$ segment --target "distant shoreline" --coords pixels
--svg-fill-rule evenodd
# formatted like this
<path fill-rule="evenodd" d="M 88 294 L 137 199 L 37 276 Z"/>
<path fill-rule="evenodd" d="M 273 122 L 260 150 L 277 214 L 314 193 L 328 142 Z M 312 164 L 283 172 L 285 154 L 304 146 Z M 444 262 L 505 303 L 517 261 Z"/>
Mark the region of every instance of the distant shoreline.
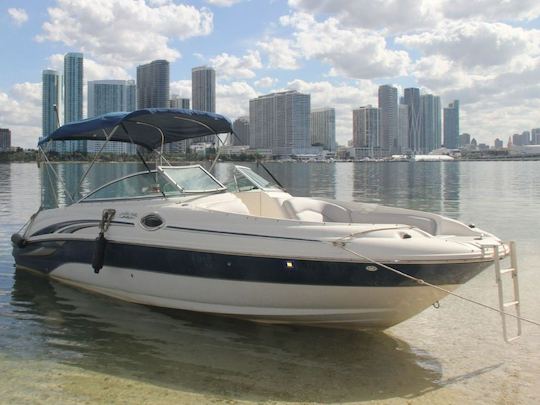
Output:
<path fill-rule="evenodd" d="M 265 160 L 264 163 L 294 163 L 311 164 L 322 163 L 326 164 L 331 163 L 359 163 L 363 164 L 370 163 L 424 163 L 429 162 L 433 163 L 472 162 L 476 162 L 509 161 L 540 161 L 540 156 L 533 156 L 529 157 L 500 157 L 496 158 L 492 157 L 486 158 L 464 158 L 444 161 L 436 160 L 423 161 L 403 160 L 371 160 L 367 161 L 357 160 L 345 160 L 323 161 L 293 161 Z M 55 164 L 89 164 L 89 161 L 80 160 L 56 160 L 49 162 Z M 131 160 L 127 161 L 117 160 L 119 161 L 112 160 L 110 161 L 99 161 L 95 163 L 101 163 L 122 164 L 126 163 L 133 164 L 141 164 L 141 161 Z M 37 160 L 0 160 L 0 164 L 21 163 L 37 163 Z M 207 160 L 197 161 L 172 160 L 171 163 L 190 163 L 192 164 L 210 162 Z M 256 161 L 230 160 L 225 161 L 219 161 L 222 163 L 240 163 L 244 164 Z M 45 163 L 44 161 L 40 161 L 40 163 Z"/>

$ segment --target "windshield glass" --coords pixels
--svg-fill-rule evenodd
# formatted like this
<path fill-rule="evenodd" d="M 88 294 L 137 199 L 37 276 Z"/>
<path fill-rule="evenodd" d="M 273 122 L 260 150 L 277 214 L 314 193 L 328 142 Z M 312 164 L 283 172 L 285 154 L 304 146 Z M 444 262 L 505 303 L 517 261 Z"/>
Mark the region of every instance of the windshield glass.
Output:
<path fill-rule="evenodd" d="M 259 188 L 266 189 L 280 189 L 275 183 L 268 180 L 258 174 L 250 168 L 242 166 L 236 166 L 236 171 L 240 173 L 256 184 Z"/>
<path fill-rule="evenodd" d="M 255 172 L 250 168 L 242 166 L 235 166 L 232 176 L 227 182 L 227 187 L 230 191 L 235 192 L 249 191 L 254 189 L 273 190 L 279 190 L 279 187 L 274 183 L 266 179 Z"/>
<path fill-rule="evenodd" d="M 206 192 L 219 191 L 224 189 L 225 187 L 204 169 L 200 166 L 178 166 L 176 167 L 159 167 L 160 170 L 174 183 L 186 193 Z"/>
<path fill-rule="evenodd" d="M 166 196 L 168 197 L 181 195 L 182 191 L 178 189 L 176 185 L 159 172 L 154 171 L 152 172 L 143 172 L 119 179 L 111 183 L 107 184 L 85 197 L 83 201 L 114 199 L 153 198 Z"/>

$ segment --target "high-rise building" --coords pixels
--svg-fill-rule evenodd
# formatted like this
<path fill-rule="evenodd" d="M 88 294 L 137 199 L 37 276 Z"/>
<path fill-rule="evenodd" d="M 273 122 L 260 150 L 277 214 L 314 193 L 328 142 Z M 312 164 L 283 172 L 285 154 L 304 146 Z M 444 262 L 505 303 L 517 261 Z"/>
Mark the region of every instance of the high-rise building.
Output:
<path fill-rule="evenodd" d="M 134 80 L 101 80 L 97 81 L 88 81 L 88 117 L 93 117 L 107 113 L 120 111 L 129 112 L 136 110 L 136 86 Z"/>
<path fill-rule="evenodd" d="M 233 130 L 235 134 L 232 138 L 232 145 L 236 146 L 241 145 L 250 145 L 250 130 L 249 117 L 245 116 L 238 117 L 233 123 Z"/>
<path fill-rule="evenodd" d="M 494 149 L 502 149 L 503 147 L 503 141 L 498 138 L 496 138 L 494 142 Z"/>
<path fill-rule="evenodd" d="M 88 81 L 88 101 L 87 105 L 89 118 L 101 115 L 106 113 L 122 111 L 129 112 L 136 110 L 136 86 L 134 80 L 101 80 L 97 81 Z M 135 147 L 126 143 L 114 142 L 110 142 L 104 147 L 103 152 L 125 154 L 131 154 L 135 153 Z M 103 146 L 104 141 L 87 141 L 87 152 L 94 153 L 100 151 Z"/>
<path fill-rule="evenodd" d="M 531 144 L 530 139 L 530 131 L 523 131 L 521 135 L 521 144 L 523 145 L 527 145 Z"/>
<path fill-rule="evenodd" d="M 429 94 L 421 95 L 421 131 L 418 149 L 420 152 L 426 154 L 441 147 L 441 108 L 440 97 Z"/>
<path fill-rule="evenodd" d="M 271 149 L 274 156 L 289 156 L 293 154 L 301 154 L 310 149 L 310 95 L 300 93 L 296 91 L 286 91 L 261 96 L 250 100 L 249 108 L 250 114 L 250 147 L 254 149 Z"/>
<path fill-rule="evenodd" d="M 312 146 L 322 146 L 324 150 L 335 152 L 336 148 L 335 129 L 335 109 L 326 107 L 324 108 L 319 108 L 311 110 L 310 119 L 310 137 Z"/>
<path fill-rule="evenodd" d="M 540 128 L 535 128 L 531 130 L 531 144 L 538 145 L 540 145 Z"/>
<path fill-rule="evenodd" d="M 165 60 L 156 60 L 146 64 L 137 66 L 137 109 L 150 108 L 166 108 L 169 106 L 170 72 L 169 62 Z"/>
<path fill-rule="evenodd" d="M 420 140 L 422 124 L 421 121 L 420 92 L 419 88 L 406 88 L 404 91 L 404 96 L 403 101 L 408 107 L 408 112 L 409 120 L 408 124 L 409 128 L 408 139 L 408 147 L 411 152 L 420 152 Z"/>
<path fill-rule="evenodd" d="M 451 103 L 444 110 L 444 146 L 449 149 L 454 149 L 458 148 L 459 142 L 459 100 L 455 100 Z"/>
<path fill-rule="evenodd" d="M 467 133 L 462 133 L 464 134 L 459 135 L 459 139 L 458 146 L 460 147 L 464 147 L 471 144 L 471 135 Z"/>
<path fill-rule="evenodd" d="M 216 72 L 212 67 L 204 66 L 201 66 L 192 68 L 192 108 L 195 110 L 210 112 L 216 112 Z M 199 141 L 213 143 L 217 143 L 216 136 L 205 136 L 207 137 L 200 138 Z"/>
<path fill-rule="evenodd" d="M 396 153 L 401 154 L 409 150 L 408 140 L 409 130 L 409 109 L 408 105 L 404 104 L 399 104 L 398 109 L 398 137 L 397 148 Z"/>
<path fill-rule="evenodd" d="M 10 150 L 11 146 L 11 133 L 10 129 L 4 128 L 0 128 L 0 151 L 6 151 Z"/>
<path fill-rule="evenodd" d="M 390 85 L 381 85 L 378 90 L 378 97 L 379 115 L 380 121 L 379 125 L 380 141 L 383 154 L 388 155 L 396 152 L 398 148 L 398 93 L 397 88 Z"/>
<path fill-rule="evenodd" d="M 355 157 L 376 156 L 380 156 L 379 114 L 379 109 L 370 105 L 353 110 L 353 146 L 358 149 L 361 149 L 360 156 L 357 152 Z"/>
<path fill-rule="evenodd" d="M 205 66 L 200 66 L 192 69 L 192 99 L 193 109 L 208 112 L 216 112 L 216 73 L 213 68 Z"/>
<path fill-rule="evenodd" d="M 181 98 L 181 97 L 177 95 L 173 95 L 169 101 L 169 108 L 180 109 L 190 109 L 190 99 L 188 98 Z"/>
<path fill-rule="evenodd" d="M 61 74 L 54 70 L 43 70 L 42 75 L 42 136 L 45 137 L 55 131 L 58 127 L 58 121 L 63 121 L 61 116 L 62 112 L 63 90 L 63 83 Z M 56 105 L 57 111 L 53 110 Z"/>
<path fill-rule="evenodd" d="M 83 54 L 72 52 L 64 55 L 64 122 L 65 124 L 83 119 Z M 64 152 L 86 152 L 86 141 L 66 141 L 62 143 L 65 145 Z"/>

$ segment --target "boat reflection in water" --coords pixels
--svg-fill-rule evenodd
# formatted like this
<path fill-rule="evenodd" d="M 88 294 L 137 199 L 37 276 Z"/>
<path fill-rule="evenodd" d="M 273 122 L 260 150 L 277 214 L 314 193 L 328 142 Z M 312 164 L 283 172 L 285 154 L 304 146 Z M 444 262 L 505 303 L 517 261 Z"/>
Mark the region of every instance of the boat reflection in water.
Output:
<path fill-rule="evenodd" d="M 407 344 L 384 333 L 274 325 L 270 326 L 228 318 L 198 314 L 186 311 L 157 309 L 124 302 L 74 288 L 32 273 L 17 270 L 12 294 L 12 304 L 18 316 L 27 320 L 20 327 L 30 328 L 25 335 L 33 341 L 24 344 L 37 353 L 47 353 L 64 363 L 87 370 L 139 381 L 183 392 L 225 396 L 235 399 L 340 402 L 415 396 L 437 388 L 441 373 L 438 361 L 421 353 L 413 352 Z"/>

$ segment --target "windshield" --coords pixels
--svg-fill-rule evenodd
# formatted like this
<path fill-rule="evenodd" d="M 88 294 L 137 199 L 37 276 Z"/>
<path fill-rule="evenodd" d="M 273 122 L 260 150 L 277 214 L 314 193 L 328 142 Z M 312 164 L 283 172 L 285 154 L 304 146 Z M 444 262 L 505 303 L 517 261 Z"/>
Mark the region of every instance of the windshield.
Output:
<path fill-rule="evenodd" d="M 250 168 L 243 166 L 235 166 L 232 179 L 227 183 L 227 187 L 230 191 L 237 192 L 247 191 L 255 189 L 272 190 L 278 190 L 280 189 L 275 183 L 268 180 L 255 172 Z"/>
<path fill-rule="evenodd" d="M 84 202 L 100 200 L 121 199 L 135 199 L 179 196 L 188 193 L 199 193 L 214 192 L 223 190 L 226 188 L 200 166 L 186 166 L 184 167 L 158 167 L 157 170 L 142 172 L 127 176 L 106 184 L 88 195 L 80 201 Z"/>
<path fill-rule="evenodd" d="M 82 201 L 120 199 L 148 198 L 177 196 L 182 194 L 182 191 L 172 182 L 160 173 L 156 171 L 144 172 L 138 173 L 116 180 L 101 187 L 82 199 Z"/>
<path fill-rule="evenodd" d="M 178 166 L 174 167 L 160 167 L 158 168 L 168 179 L 179 187 L 183 192 L 188 193 L 209 192 L 220 191 L 226 189 L 223 185 L 209 173 L 200 166 Z"/>

